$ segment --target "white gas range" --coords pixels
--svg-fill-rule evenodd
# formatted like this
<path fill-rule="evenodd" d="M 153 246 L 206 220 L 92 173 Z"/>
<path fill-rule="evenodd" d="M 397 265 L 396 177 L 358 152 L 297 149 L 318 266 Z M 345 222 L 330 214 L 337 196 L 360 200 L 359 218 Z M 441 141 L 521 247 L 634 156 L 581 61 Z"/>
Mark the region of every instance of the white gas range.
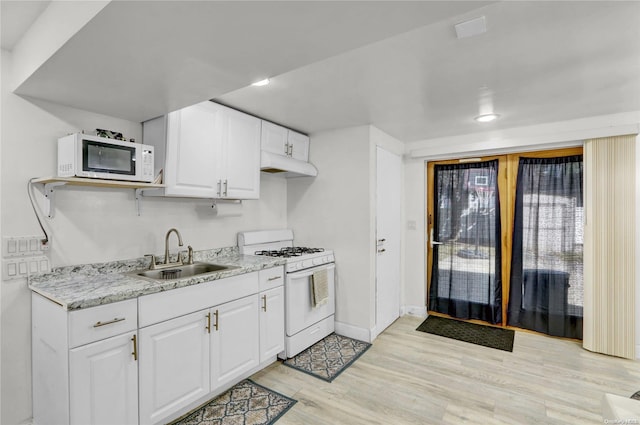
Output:
<path fill-rule="evenodd" d="M 295 247 L 293 243 L 293 233 L 291 229 L 279 230 L 243 232 L 238 233 L 238 245 L 240 253 L 246 255 L 264 255 L 282 257 L 286 258 L 285 271 L 285 351 L 279 357 L 290 358 L 312 345 L 326 336 L 334 332 L 335 296 L 335 271 L 334 256 L 332 251 L 318 248 Z M 328 298 L 326 304 L 314 306 L 311 279 L 312 275 L 322 270 L 327 270 Z"/>

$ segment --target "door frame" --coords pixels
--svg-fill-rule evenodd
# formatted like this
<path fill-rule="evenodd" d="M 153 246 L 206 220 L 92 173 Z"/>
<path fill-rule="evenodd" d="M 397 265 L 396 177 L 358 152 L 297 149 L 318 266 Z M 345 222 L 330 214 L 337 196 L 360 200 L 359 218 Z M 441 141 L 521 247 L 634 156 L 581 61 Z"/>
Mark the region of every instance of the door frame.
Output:
<path fill-rule="evenodd" d="M 515 208 L 515 196 L 519 161 L 521 157 L 545 158 L 569 156 L 583 154 L 583 146 L 549 150 L 511 153 L 478 157 L 443 160 L 425 161 L 425 186 L 427 190 L 425 198 L 425 249 L 426 259 L 425 263 L 426 305 L 427 313 L 435 315 L 448 316 L 437 312 L 428 311 L 432 264 L 433 260 L 430 244 L 430 232 L 433 225 L 433 219 L 434 169 L 436 164 L 452 164 L 489 161 L 495 159 L 499 160 L 497 181 L 500 199 L 502 263 L 501 267 L 502 275 L 502 323 L 494 326 L 507 327 L 507 311 L 509 298 L 511 262 L 512 257 L 511 246 Z M 476 323 L 487 324 L 486 322 L 477 320 L 467 320 Z"/>

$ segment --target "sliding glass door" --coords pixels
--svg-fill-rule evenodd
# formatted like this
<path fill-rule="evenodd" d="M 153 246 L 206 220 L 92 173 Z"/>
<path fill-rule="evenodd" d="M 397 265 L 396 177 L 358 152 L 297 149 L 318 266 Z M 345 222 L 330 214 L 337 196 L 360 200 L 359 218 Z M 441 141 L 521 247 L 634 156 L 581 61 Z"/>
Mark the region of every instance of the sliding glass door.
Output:
<path fill-rule="evenodd" d="M 430 241 L 433 256 L 429 297 L 429 310 L 464 319 L 477 319 L 496 324 L 502 321 L 501 305 L 502 301 L 500 203 L 498 185 L 498 159 L 482 162 L 437 164 L 434 169 L 434 209 L 430 216 L 432 223 Z"/>
<path fill-rule="evenodd" d="M 582 339 L 583 277 L 583 155 L 546 158 L 520 158 L 517 176 L 508 317 L 508 325 L 542 332 L 550 335 Z"/>
<path fill-rule="evenodd" d="M 583 227 L 582 196 L 582 147 L 553 151 L 533 152 L 481 158 L 432 162 L 427 164 L 427 275 L 428 295 L 427 306 L 429 312 L 467 320 L 477 320 L 496 325 L 520 327 L 558 336 L 582 338 L 582 231 Z"/>

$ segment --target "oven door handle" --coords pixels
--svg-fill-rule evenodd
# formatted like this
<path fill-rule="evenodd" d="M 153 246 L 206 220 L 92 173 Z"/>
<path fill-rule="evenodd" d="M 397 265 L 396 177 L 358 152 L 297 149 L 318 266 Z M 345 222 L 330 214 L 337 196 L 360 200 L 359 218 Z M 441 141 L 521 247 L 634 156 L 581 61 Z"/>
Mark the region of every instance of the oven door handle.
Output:
<path fill-rule="evenodd" d="M 301 278 L 309 277 L 313 275 L 315 271 L 317 271 L 323 268 L 328 268 L 326 269 L 331 270 L 335 269 L 335 264 L 331 263 L 328 264 L 320 265 L 310 269 L 299 272 L 293 272 L 288 274 L 288 277 L 296 279 Z"/>

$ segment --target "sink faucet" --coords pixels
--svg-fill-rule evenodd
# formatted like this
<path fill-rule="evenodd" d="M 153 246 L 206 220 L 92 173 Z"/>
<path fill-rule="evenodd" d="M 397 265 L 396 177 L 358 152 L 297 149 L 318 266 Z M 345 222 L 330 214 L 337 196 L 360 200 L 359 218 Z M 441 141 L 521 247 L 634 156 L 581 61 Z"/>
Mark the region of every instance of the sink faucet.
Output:
<path fill-rule="evenodd" d="M 167 233 L 165 239 L 165 253 L 164 264 L 169 264 L 169 247 L 168 243 L 170 234 L 174 231 L 178 238 L 178 244 L 179 246 L 183 246 L 183 242 L 180 234 L 178 230 L 174 228 L 171 228 Z M 180 259 L 180 255 L 178 255 L 178 260 L 176 262 L 181 263 Z"/>

